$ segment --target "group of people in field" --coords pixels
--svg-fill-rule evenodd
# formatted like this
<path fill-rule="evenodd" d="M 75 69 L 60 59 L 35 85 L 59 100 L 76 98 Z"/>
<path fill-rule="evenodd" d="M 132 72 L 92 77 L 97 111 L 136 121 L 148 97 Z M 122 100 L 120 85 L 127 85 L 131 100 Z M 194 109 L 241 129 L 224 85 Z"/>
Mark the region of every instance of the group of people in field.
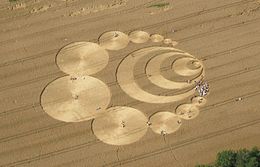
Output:
<path fill-rule="evenodd" d="M 207 95 L 209 91 L 209 85 L 205 80 L 205 82 L 202 80 L 198 81 L 200 82 L 196 82 L 196 85 L 195 90 L 197 90 L 199 94 L 199 96 L 201 96 L 202 97 Z"/>

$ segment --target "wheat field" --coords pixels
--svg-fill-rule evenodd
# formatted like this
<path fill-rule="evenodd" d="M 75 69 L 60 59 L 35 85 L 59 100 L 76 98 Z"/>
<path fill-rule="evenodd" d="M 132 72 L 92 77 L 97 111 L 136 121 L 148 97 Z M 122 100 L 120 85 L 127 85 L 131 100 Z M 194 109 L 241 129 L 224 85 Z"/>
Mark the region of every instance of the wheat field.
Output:
<path fill-rule="evenodd" d="M 164 0 L 24 0 L 19 0 L 15 2 L 0 0 L 0 167 L 7 167 L 102 167 L 122 166 L 127 167 L 192 167 L 198 164 L 209 164 L 213 162 L 217 153 L 225 149 L 249 148 L 260 145 L 260 0 L 254 0 Z M 134 51 L 149 47 L 172 47 L 190 54 L 203 63 L 205 79 L 210 84 L 210 93 L 206 97 L 207 103 L 199 109 L 200 113 L 195 119 L 187 120 L 182 120 L 182 124 L 175 133 L 164 135 L 158 135 L 149 128 L 139 140 L 127 145 L 112 145 L 104 143 L 95 136 L 91 127 L 93 123 L 92 118 L 85 121 L 71 122 L 60 121 L 48 115 L 44 110 L 41 104 L 41 98 L 46 85 L 58 78 L 66 76 L 57 64 L 56 57 L 63 47 L 74 42 L 87 42 L 98 43 L 105 32 L 114 31 L 122 32 L 126 34 L 138 30 L 152 34 L 159 34 L 166 39 L 174 41 L 172 46 L 161 42 L 131 43 L 124 47 L 124 39 L 114 45 L 103 45 L 108 48 L 109 58 L 104 68 L 91 76 L 102 80 L 107 86 L 112 94 L 97 91 L 92 91 L 89 97 L 105 96 L 110 99 L 108 107 L 119 106 L 131 107 L 140 110 L 147 118 L 158 111 L 174 111 L 179 105 L 190 102 L 191 94 L 172 102 L 158 103 L 147 95 L 138 94 L 136 90 L 140 88 L 148 92 L 159 95 L 159 101 L 165 96 L 172 96 L 179 92 L 164 88 L 160 88 L 148 80 L 145 72 L 148 62 L 153 62 L 151 57 L 144 57 L 134 65 L 131 60 L 123 65 L 126 56 Z M 170 57 L 159 70 L 162 75 L 169 79 L 175 78 L 180 81 L 182 79 L 172 75 Z M 129 82 L 136 82 L 139 87 L 122 86 L 125 79 Z M 160 79 L 152 82 L 162 83 Z M 60 88 L 61 94 L 66 90 Z M 155 40 L 160 40 L 157 35 Z"/>

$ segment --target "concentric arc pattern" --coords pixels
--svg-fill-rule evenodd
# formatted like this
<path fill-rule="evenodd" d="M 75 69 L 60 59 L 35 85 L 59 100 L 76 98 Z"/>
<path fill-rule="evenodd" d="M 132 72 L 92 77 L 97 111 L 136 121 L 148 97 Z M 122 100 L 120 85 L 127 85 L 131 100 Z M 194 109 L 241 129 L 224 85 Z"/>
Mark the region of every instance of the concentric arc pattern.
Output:
<path fill-rule="evenodd" d="M 180 64 L 186 64 L 192 61 L 200 62 L 191 55 L 180 50 L 170 47 L 149 47 L 147 48 L 141 49 L 134 52 L 125 57 L 120 64 L 117 70 L 117 75 L 116 73 L 118 83 L 121 88 L 126 94 L 135 99 L 141 101 L 149 103 L 167 103 L 179 101 L 189 97 L 195 94 L 194 85 L 195 82 L 177 82 L 168 80 L 161 75 L 160 71 L 161 63 L 168 58 L 173 57 L 179 55 L 183 56 L 184 58 L 176 60 L 178 63 L 177 65 L 172 64 L 180 74 L 184 75 L 197 74 L 201 74 L 192 81 L 197 81 L 201 80 L 202 76 L 203 76 L 204 72 L 202 65 L 198 68 L 193 70 L 186 67 L 180 67 Z M 145 69 L 148 79 L 154 84 L 162 88 L 169 89 L 179 89 L 186 88 L 190 86 L 192 87 L 189 90 L 181 94 L 170 96 L 161 96 L 152 94 L 143 90 L 136 82 L 134 76 L 134 68 L 137 62 L 142 58 L 148 56 L 157 52 L 158 51 L 168 51 L 168 53 L 158 54 L 149 61 L 146 69 Z M 175 68 L 172 69 L 174 72 Z"/>

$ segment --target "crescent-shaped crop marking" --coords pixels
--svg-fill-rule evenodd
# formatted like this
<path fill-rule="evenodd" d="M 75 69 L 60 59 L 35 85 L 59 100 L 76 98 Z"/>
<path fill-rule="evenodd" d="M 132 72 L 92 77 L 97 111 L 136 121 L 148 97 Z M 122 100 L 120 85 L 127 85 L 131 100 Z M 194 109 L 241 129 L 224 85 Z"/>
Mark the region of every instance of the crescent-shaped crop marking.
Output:
<path fill-rule="evenodd" d="M 194 94 L 195 93 L 195 89 L 193 88 L 190 90 L 184 93 L 178 95 L 170 96 L 162 96 L 154 95 L 143 90 L 138 86 L 134 79 L 134 72 L 133 74 L 135 64 L 143 57 L 152 52 L 157 51 L 162 51 L 166 50 L 180 52 L 184 52 L 182 51 L 174 48 L 168 47 L 149 47 L 147 48 L 141 49 L 130 54 L 123 59 L 119 65 L 117 69 L 116 75 L 118 83 L 122 90 L 126 93 L 131 97 L 140 101 L 143 101 L 149 103 L 166 103 L 178 101 L 186 98 Z"/>
<path fill-rule="evenodd" d="M 152 83 L 162 88 L 167 89 L 180 89 L 189 87 L 190 86 L 194 84 L 191 82 L 178 82 L 172 81 L 167 79 L 162 76 L 160 70 L 162 62 L 166 59 L 170 57 L 178 55 L 182 55 L 186 56 L 186 58 L 187 59 L 192 60 L 194 60 L 194 58 L 190 58 L 191 56 L 191 55 L 186 53 L 172 52 L 168 52 L 170 53 L 165 53 L 157 56 L 153 58 L 149 61 L 145 70 L 148 78 Z M 195 71 L 193 74 L 193 75 L 198 74 L 202 71 L 202 68 L 194 70 Z M 193 80 L 194 81 L 198 81 L 202 78 L 198 77 Z M 190 71 L 192 70 L 188 69 L 187 68 L 187 73 L 191 73 Z M 182 58 L 177 58 L 176 61 L 179 61 L 180 59 L 186 59 Z M 184 73 L 185 68 L 184 67 L 182 72 Z"/>

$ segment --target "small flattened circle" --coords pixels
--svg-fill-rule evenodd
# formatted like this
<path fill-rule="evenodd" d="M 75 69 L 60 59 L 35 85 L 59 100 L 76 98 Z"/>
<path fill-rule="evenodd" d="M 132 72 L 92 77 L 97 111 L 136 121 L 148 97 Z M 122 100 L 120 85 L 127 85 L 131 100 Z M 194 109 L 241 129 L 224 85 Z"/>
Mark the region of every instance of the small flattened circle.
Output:
<path fill-rule="evenodd" d="M 172 39 L 166 38 L 168 39 L 164 39 L 163 41 L 165 45 L 166 43 L 167 45 L 172 43 Z"/>
<path fill-rule="evenodd" d="M 158 134 L 169 134 L 173 133 L 179 129 L 182 123 L 180 117 L 179 117 L 175 114 L 171 112 L 163 111 L 162 112 L 158 112 L 151 116 L 149 121 L 151 125 L 150 126 L 153 131 Z"/>
<path fill-rule="evenodd" d="M 191 68 L 196 69 L 200 68 L 202 66 L 201 62 L 197 61 L 199 60 L 195 60 L 190 62 Z"/>
<path fill-rule="evenodd" d="M 118 31 L 109 31 L 111 32 L 106 32 L 101 35 L 98 40 L 99 41 L 99 45 L 104 48 L 110 50 L 119 50 L 124 48 L 128 45 L 129 41 L 129 37 L 125 33 Z"/>
<path fill-rule="evenodd" d="M 129 33 L 129 38 L 131 42 L 136 43 L 143 43 L 147 42 L 150 38 L 150 37 L 149 33 L 148 33 L 144 31 L 133 31 Z"/>
<path fill-rule="evenodd" d="M 172 46 L 174 46 L 178 45 L 178 42 L 176 41 L 172 41 L 171 45 L 172 43 Z"/>
<path fill-rule="evenodd" d="M 159 42 L 161 42 L 165 39 L 164 38 L 162 35 L 156 34 L 152 34 L 150 37 L 150 38 L 152 42 L 157 42 L 155 43 Z"/>
<path fill-rule="evenodd" d="M 188 57 L 182 57 L 184 58 L 180 58 L 175 61 L 174 62 L 172 66 L 173 69 L 175 73 L 179 74 L 177 75 L 186 76 L 190 76 L 195 75 L 200 73 L 202 69 L 202 66 L 196 59 Z"/>
<path fill-rule="evenodd" d="M 197 106 L 204 106 L 205 105 L 207 101 L 204 97 L 196 96 L 197 97 L 193 97 L 192 100 L 192 104 L 196 105 Z"/>
<path fill-rule="evenodd" d="M 187 120 L 193 119 L 199 115 L 199 109 L 193 104 L 183 104 L 179 106 L 178 106 L 175 112 L 180 118 Z"/>

